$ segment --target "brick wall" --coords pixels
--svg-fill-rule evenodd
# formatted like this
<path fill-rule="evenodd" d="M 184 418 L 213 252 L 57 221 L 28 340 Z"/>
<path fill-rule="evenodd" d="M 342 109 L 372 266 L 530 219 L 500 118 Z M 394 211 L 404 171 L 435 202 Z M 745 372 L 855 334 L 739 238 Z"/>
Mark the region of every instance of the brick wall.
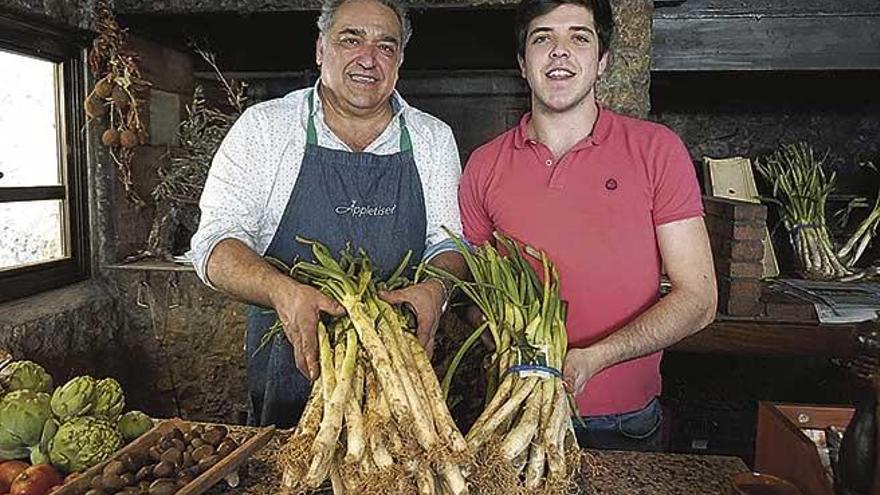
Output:
<path fill-rule="evenodd" d="M 763 266 L 762 261 L 764 253 L 762 242 L 766 225 L 766 209 L 765 205 L 714 197 L 704 196 L 706 223 L 714 258 L 719 297 L 718 308 L 721 313 L 736 316 L 752 316 L 760 314 L 763 308 L 760 301 Z"/>

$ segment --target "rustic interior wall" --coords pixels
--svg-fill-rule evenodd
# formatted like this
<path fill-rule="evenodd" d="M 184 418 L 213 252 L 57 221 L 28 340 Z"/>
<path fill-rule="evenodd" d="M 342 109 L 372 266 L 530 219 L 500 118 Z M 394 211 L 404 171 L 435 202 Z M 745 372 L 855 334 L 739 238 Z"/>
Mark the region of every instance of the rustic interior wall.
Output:
<path fill-rule="evenodd" d="M 128 368 L 139 376 L 136 385 L 139 394 L 151 399 L 142 406 L 156 415 L 241 423 L 246 417 L 243 338 L 244 319 L 243 306 L 209 289 L 191 273 L 181 273 L 164 271 L 120 270 L 113 274 L 110 284 L 120 307 L 125 309 L 127 327 L 120 337 L 120 344 L 129 359 Z"/>
<path fill-rule="evenodd" d="M 133 256 L 144 254 L 155 217 L 167 211 L 153 200 L 151 193 L 158 182 L 158 169 L 169 164 L 170 154 L 178 144 L 178 127 L 192 100 L 194 84 L 192 60 L 189 54 L 136 37 L 131 44 L 139 55 L 142 75 L 152 83 L 142 105 L 142 116 L 149 136 L 146 144 L 139 147 L 132 167 L 134 189 L 147 204 L 139 208 L 126 199 L 106 148 L 96 145 L 94 159 L 99 177 L 99 217 L 94 230 L 100 245 L 99 255 L 103 281 L 120 309 L 125 325 L 118 337 L 118 349 L 129 358 L 121 374 L 131 376 L 132 393 L 142 400 L 139 407 L 156 416 L 177 416 L 234 423 L 243 421 L 246 410 L 245 397 L 242 306 L 205 287 L 191 271 L 177 272 L 149 269 L 124 270 L 117 267 Z"/>

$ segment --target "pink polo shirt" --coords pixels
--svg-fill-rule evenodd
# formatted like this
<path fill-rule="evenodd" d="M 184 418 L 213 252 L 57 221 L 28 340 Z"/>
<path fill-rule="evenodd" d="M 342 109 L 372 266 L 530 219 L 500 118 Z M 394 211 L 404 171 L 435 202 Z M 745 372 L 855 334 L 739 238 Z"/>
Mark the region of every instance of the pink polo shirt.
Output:
<path fill-rule="evenodd" d="M 567 325 L 570 347 L 585 347 L 616 331 L 658 301 L 661 264 L 655 230 L 658 225 L 703 215 L 701 195 L 691 158 L 679 137 L 662 125 L 626 117 L 601 108 L 593 131 L 556 162 L 547 146 L 528 138 L 525 131 L 531 115 L 526 113 L 519 124 L 471 153 L 460 183 L 459 201 L 465 237 L 474 244 L 487 243 L 495 230 L 545 251 L 559 269 L 562 298 L 569 302 Z M 659 369 L 661 352 L 615 365 L 594 376 L 577 400 L 581 414 L 591 416 L 637 411 L 662 390 Z"/>

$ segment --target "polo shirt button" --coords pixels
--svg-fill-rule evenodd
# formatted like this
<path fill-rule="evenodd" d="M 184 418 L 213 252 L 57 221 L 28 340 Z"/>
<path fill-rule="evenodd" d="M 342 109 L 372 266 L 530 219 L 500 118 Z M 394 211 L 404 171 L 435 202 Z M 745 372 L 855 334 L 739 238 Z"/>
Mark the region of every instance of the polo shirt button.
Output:
<path fill-rule="evenodd" d="M 553 163 L 552 160 L 548 160 L 545 162 L 548 167 L 551 166 L 552 166 Z"/>

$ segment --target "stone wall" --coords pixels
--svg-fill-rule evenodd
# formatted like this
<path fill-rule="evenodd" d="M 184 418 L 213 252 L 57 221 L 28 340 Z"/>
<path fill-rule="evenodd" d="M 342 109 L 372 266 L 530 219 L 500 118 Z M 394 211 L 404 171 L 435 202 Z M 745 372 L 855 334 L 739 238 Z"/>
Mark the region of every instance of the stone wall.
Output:
<path fill-rule="evenodd" d="M 1 8 L 15 14 L 41 19 L 57 24 L 83 29 L 92 29 L 95 21 L 94 11 L 96 0 L 4 0 Z"/>
<path fill-rule="evenodd" d="M 616 33 L 611 45 L 609 66 L 597 85 L 597 95 L 600 101 L 613 110 L 638 117 L 645 117 L 650 109 L 649 91 L 650 85 L 650 63 L 652 31 L 653 2 L 642 0 L 619 0 L 613 3 Z"/>
<path fill-rule="evenodd" d="M 208 289 L 194 274 L 187 272 L 114 270 L 110 284 L 120 307 L 125 309 L 127 328 L 122 337 L 122 345 L 129 359 L 128 366 L 140 376 L 135 388 L 152 399 L 143 406 L 154 414 L 234 423 L 245 421 L 247 411 L 244 349 L 244 306 Z"/>
<path fill-rule="evenodd" d="M 17 359 L 29 359 L 43 365 L 59 383 L 78 374 L 89 373 L 98 376 L 117 375 L 125 366 L 126 357 L 119 352 L 117 346 L 125 328 L 125 321 L 120 313 L 118 304 L 111 295 L 97 284 L 85 282 L 74 286 L 3 304 L 0 308 L 0 348 L 7 350 Z"/>

